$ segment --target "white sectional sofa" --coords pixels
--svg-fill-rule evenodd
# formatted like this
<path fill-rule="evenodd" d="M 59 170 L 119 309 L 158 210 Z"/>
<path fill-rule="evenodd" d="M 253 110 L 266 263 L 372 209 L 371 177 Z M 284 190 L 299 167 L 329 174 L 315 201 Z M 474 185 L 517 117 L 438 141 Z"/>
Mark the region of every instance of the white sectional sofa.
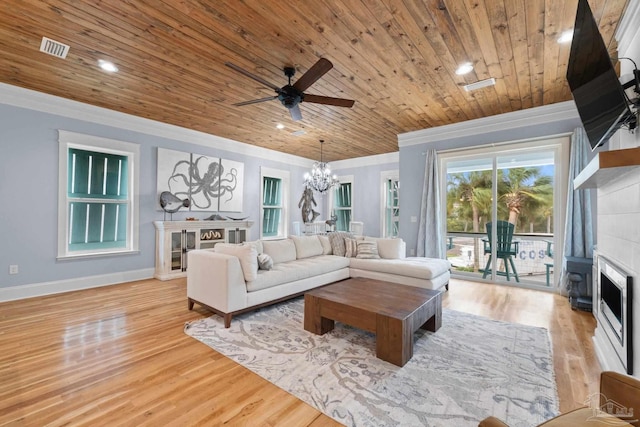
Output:
<path fill-rule="evenodd" d="M 233 315 L 297 296 L 313 288 L 352 277 L 366 277 L 395 283 L 432 289 L 440 289 L 448 286 L 450 264 L 448 260 L 411 257 L 405 257 L 406 246 L 402 239 L 381 239 L 366 237 L 355 240 L 349 233 L 337 232 L 324 236 L 319 235 L 296 237 L 280 240 L 268 240 L 249 242 L 240 245 L 218 244 L 212 249 L 195 250 L 188 253 L 187 287 L 188 306 L 190 310 L 197 303 L 224 317 L 225 326 L 229 327 Z"/>

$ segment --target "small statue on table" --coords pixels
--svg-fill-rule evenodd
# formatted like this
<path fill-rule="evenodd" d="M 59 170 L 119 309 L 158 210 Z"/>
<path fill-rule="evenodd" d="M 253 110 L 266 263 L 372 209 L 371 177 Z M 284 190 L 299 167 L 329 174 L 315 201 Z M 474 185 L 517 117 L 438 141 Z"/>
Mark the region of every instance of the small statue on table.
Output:
<path fill-rule="evenodd" d="M 337 222 L 338 216 L 333 213 L 330 218 L 329 220 L 325 221 L 325 223 L 329 226 L 330 230 L 331 231 L 335 231 L 335 226 Z"/>
<path fill-rule="evenodd" d="M 301 210 L 303 222 L 305 224 L 314 222 L 316 218 L 321 214 L 314 210 L 312 206 L 317 206 L 316 202 L 313 195 L 313 191 L 306 186 L 299 202 L 298 206 Z"/>

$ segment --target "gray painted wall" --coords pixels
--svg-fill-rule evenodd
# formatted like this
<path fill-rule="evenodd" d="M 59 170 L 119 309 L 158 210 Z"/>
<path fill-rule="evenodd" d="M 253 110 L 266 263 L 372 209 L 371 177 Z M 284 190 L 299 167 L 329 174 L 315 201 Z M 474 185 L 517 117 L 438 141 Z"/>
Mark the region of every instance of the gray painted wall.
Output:
<path fill-rule="evenodd" d="M 4 201 L 0 224 L 0 233 L 3 243 L 0 247 L 0 288 L 105 274 L 153 268 L 155 263 L 155 231 L 153 221 L 163 219 L 163 212 L 158 209 L 156 187 L 157 147 L 218 156 L 245 163 L 244 212 L 232 215 L 247 216 L 255 222 L 250 234 L 252 240 L 259 237 L 260 165 L 290 171 L 292 194 L 290 198 L 291 221 L 299 220 L 298 198 L 302 191 L 302 177 L 307 168 L 265 159 L 141 133 L 16 107 L 0 104 L 0 139 L 3 151 L 0 161 L 0 200 Z M 141 150 L 140 177 L 140 254 L 57 261 L 58 145 L 58 129 L 82 133 L 140 144 Z M 174 219 L 182 219 L 188 216 L 204 219 L 211 213 L 182 211 L 174 214 Z M 19 265 L 19 275 L 8 275 L 9 264 Z"/>
<path fill-rule="evenodd" d="M 302 177 L 314 161 L 309 159 L 308 166 L 300 166 L 303 162 L 280 161 L 248 154 L 245 148 L 222 150 L 173 138 L 156 136 L 160 133 L 135 131 L 116 126 L 99 124 L 94 120 L 80 120 L 0 103 L 0 137 L 4 151 L 0 161 L 0 200 L 4 201 L 0 224 L 0 234 L 4 243 L 0 247 L 0 289 L 12 287 L 110 274 L 154 269 L 155 260 L 155 230 L 152 221 L 164 219 L 156 203 L 156 171 L 158 147 L 216 156 L 244 162 L 245 170 L 244 212 L 233 215 L 250 217 L 255 223 L 250 233 L 250 240 L 259 237 L 260 165 L 291 171 L 290 222 L 301 220 L 300 210 L 297 206 L 302 190 Z M 57 229 L 58 129 L 126 141 L 141 144 L 140 201 L 140 254 L 56 261 Z M 364 162 L 359 158 L 351 168 L 346 160 L 332 164 L 336 174 L 354 176 L 354 219 L 365 223 L 365 235 L 380 236 L 380 172 L 400 169 L 400 236 L 406 241 L 409 252 L 416 249 L 418 224 L 410 222 L 410 216 L 419 216 L 424 168 L 424 152 L 429 147 L 441 150 L 517 140 L 571 132 L 580 123 L 576 117 L 534 125 L 526 124 L 506 130 L 478 132 L 471 136 L 425 139 L 424 143 L 400 146 L 399 162 L 378 161 Z M 210 214 L 183 211 L 173 215 L 175 220 L 190 216 L 204 218 Z M 327 218 L 325 198 L 316 197 L 323 220 Z M 19 264 L 20 274 L 8 275 L 9 264 Z"/>
<path fill-rule="evenodd" d="M 382 199 L 380 187 L 382 171 L 398 170 L 398 163 L 394 162 L 351 168 L 346 167 L 334 170 L 338 176 L 350 175 L 354 175 L 353 192 L 353 204 L 352 221 L 362 221 L 364 224 L 364 234 L 370 236 L 381 236 L 381 220 L 380 216 Z"/>
<path fill-rule="evenodd" d="M 305 158 L 293 165 L 285 159 L 281 162 L 249 155 L 242 146 L 236 151 L 218 149 L 175 139 L 157 136 L 158 132 L 145 133 L 96 123 L 94 119 L 90 121 L 70 118 L 30 109 L 0 104 L 0 139 L 3 151 L 0 161 L 0 198 L 3 202 L 0 225 L 0 289 L 111 274 L 153 269 L 155 264 L 155 229 L 152 221 L 163 220 L 163 213 L 157 205 L 156 175 L 158 147 L 220 157 L 244 162 L 244 212 L 229 214 L 233 216 L 249 216 L 255 223 L 250 232 L 250 240 L 259 238 L 260 166 L 290 171 L 291 193 L 289 199 L 290 217 L 289 232 L 293 231 L 291 222 L 301 220 L 300 210 L 297 205 L 303 190 L 302 177 L 314 161 L 308 160 L 309 167 L 303 166 Z M 139 254 L 57 261 L 58 145 L 58 129 L 140 144 L 141 151 L 140 172 L 140 216 L 139 220 L 140 250 Z M 375 236 L 379 231 L 379 170 L 398 169 L 396 162 L 387 167 L 373 166 L 345 169 L 335 172 L 354 174 L 357 185 L 355 216 L 367 224 L 366 232 Z M 173 215 L 174 221 L 190 216 L 203 219 L 211 213 L 181 211 Z M 323 213 L 321 219 L 326 219 L 324 199 L 316 196 L 319 212 Z M 19 275 L 9 275 L 10 264 L 19 265 Z"/>

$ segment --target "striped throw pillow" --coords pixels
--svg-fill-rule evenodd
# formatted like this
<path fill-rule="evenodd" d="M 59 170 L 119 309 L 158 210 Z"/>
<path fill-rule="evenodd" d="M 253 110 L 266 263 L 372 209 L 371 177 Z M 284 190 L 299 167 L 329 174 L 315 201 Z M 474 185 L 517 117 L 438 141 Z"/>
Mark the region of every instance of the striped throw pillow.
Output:
<path fill-rule="evenodd" d="M 356 258 L 361 259 L 380 259 L 379 255 L 376 241 L 368 241 L 357 241 L 357 253 Z"/>
<path fill-rule="evenodd" d="M 351 233 L 347 232 L 338 231 L 336 232 L 332 232 L 328 234 L 329 239 L 332 249 L 333 255 L 340 256 L 345 256 L 346 254 L 345 241 L 344 243 L 345 238 L 352 238 L 354 237 Z"/>
<path fill-rule="evenodd" d="M 356 240 L 351 238 L 346 238 L 344 239 L 345 245 L 345 257 L 349 258 L 354 257 L 356 257 L 358 248 Z"/>

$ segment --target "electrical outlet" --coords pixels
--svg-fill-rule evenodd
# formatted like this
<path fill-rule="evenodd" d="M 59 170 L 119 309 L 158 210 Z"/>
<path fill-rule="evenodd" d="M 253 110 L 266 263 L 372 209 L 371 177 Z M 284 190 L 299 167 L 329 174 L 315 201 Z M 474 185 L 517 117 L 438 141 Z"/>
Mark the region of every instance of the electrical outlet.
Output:
<path fill-rule="evenodd" d="M 415 249 L 410 249 L 410 256 L 415 256 Z"/>
<path fill-rule="evenodd" d="M 417 216 L 411 216 L 410 218 L 410 222 L 412 223 L 416 223 L 417 221 Z"/>
<path fill-rule="evenodd" d="M 19 269 L 18 265 L 10 265 L 9 268 L 9 274 L 14 275 L 19 273 Z"/>

